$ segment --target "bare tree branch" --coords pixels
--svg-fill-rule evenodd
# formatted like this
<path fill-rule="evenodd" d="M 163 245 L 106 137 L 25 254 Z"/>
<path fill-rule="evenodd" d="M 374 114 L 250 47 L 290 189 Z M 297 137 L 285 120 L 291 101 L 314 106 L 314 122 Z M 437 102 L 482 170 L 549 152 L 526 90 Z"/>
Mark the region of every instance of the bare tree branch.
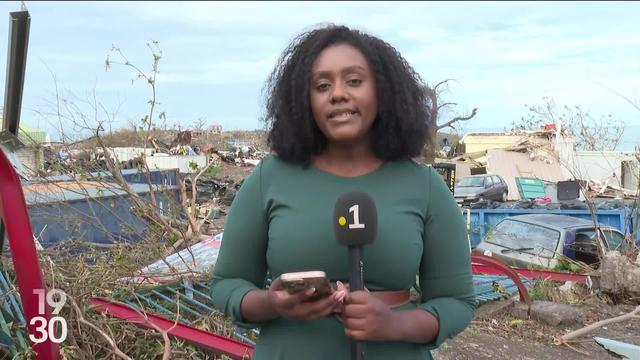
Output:
<path fill-rule="evenodd" d="M 438 105 L 438 110 L 439 110 L 445 107 L 450 106 L 456 106 L 457 104 L 458 103 L 449 102 L 445 102 L 445 103 Z"/>
<path fill-rule="evenodd" d="M 439 129 L 450 126 L 451 124 L 462 121 L 466 121 L 472 119 L 477 114 L 478 110 L 478 108 L 474 108 L 470 114 L 466 116 L 459 116 L 455 117 L 443 124 L 437 126 L 437 129 Z"/>
<path fill-rule="evenodd" d="M 558 345 L 562 344 L 566 344 L 572 339 L 586 334 L 592 331 L 601 327 L 609 324 L 628 320 L 633 319 L 640 319 L 640 306 L 639 306 L 629 313 L 612 318 L 602 320 L 566 334 L 555 340 Z"/>
<path fill-rule="evenodd" d="M 632 100 L 626 96 L 604 85 L 597 82 L 595 82 L 599 85 L 612 92 L 622 98 L 626 101 L 637 110 L 640 111 L 640 104 L 637 102 Z"/>
<path fill-rule="evenodd" d="M 113 338 L 108 335 L 94 324 L 86 320 L 83 315 L 80 309 L 73 298 L 67 294 L 67 299 L 71 300 L 71 304 L 75 311 L 79 322 L 83 324 L 88 326 L 101 335 L 110 345 L 115 356 L 117 356 L 125 360 L 134 360 L 128 356 L 119 349 L 116 343 Z"/>

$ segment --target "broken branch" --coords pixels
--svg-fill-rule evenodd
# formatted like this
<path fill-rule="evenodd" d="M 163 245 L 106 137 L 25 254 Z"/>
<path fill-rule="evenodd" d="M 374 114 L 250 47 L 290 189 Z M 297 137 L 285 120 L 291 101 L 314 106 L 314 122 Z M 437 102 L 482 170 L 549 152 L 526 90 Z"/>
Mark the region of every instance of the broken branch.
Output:
<path fill-rule="evenodd" d="M 456 122 L 461 121 L 466 121 L 471 119 L 477 114 L 478 110 L 478 108 L 474 108 L 470 114 L 466 116 L 461 116 L 455 117 L 443 124 L 439 125 L 437 125 L 437 129 L 441 129 L 447 127 Z"/>
<path fill-rule="evenodd" d="M 584 327 L 566 334 L 556 339 L 556 345 L 567 345 L 568 341 L 574 338 L 579 337 L 608 324 L 620 322 L 632 319 L 640 319 L 640 306 L 637 306 L 632 312 L 616 317 L 599 321 L 590 325 Z"/>
<path fill-rule="evenodd" d="M 83 315 L 82 312 L 76 303 L 74 299 L 70 295 L 66 294 L 67 298 L 70 299 L 72 307 L 73 307 L 79 322 L 88 326 L 97 332 L 108 342 L 111 347 L 114 354 L 115 355 L 125 360 L 134 360 L 122 352 L 118 347 L 114 339 L 107 334 L 102 330 L 94 324 L 86 320 Z"/>

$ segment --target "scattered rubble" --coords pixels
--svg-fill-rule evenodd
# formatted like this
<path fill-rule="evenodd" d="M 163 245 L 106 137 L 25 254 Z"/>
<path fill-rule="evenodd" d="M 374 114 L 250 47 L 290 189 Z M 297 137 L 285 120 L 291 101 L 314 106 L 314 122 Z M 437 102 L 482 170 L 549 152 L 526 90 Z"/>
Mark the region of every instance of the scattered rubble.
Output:
<path fill-rule="evenodd" d="M 616 251 L 606 253 L 602 260 L 600 286 L 602 290 L 614 294 L 626 294 L 635 297 L 640 298 L 640 262 L 633 262 L 627 257 L 622 255 Z"/>
<path fill-rule="evenodd" d="M 588 204 L 584 201 L 577 200 L 570 200 L 554 202 L 535 201 L 538 199 L 526 199 L 513 202 L 502 202 L 491 200 L 482 200 L 468 205 L 469 208 L 474 209 L 522 209 L 571 210 L 588 210 L 589 208 Z M 595 202 L 595 208 L 598 210 L 620 210 L 625 208 L 631 206 L 631 202 L 620 199 L 601 199 Z"/>
<path fill-rule="evenodd" d="M 137 134 L 124 131 L 113 135 L 108 135 L 101 139 L 108 150 L 112 158 L 116 159 L 122 169 L 140 168 L 143 164 L 142 157 L 143 152 L 149 159 L 157 157 L 209 155 L 211 161 L 220 161 L 237 166 L 254 166 L 271 152 L 261 150 L 265 148 L 264 132 L 246 132 L 248 135 L 237 132 L 224 133 L 208 131 L 175 131 L 169 130 L 163 131 L 159 130 L 147 136 L 145 140 Z M 91 168 L 92 171 L 107 170 L 106 162 L 102 147 L 94 135 L 86 139 L 72 144 L 47 147 L 44 152 L 44 168 L 42 172 L 47 176 L 62 174 L 78 168 Z M 175 166 L 172 162 L 159 159 L 155 159 L 154 164 L 160 168 L 164 166 Z"/>
<path fill-rule="evenodd" d="M 511 314 L 515 317 L 521 319 L 527 319 L 531 318 L 541 322 L 555 327 L 579 324 L 582 322 L 580 312 L 576 307 L 569 305 L 546 301 L 534 301 L 531 306 L 530 315 L 527 314 L 528 308 L 526 304 L 519 302 L 514 304 Z"/>

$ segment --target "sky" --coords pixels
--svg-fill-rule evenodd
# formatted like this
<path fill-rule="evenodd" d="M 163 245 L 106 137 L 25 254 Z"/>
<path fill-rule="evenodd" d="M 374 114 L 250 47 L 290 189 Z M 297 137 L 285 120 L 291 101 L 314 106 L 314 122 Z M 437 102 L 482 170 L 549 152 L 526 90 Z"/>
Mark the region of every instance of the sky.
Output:
<path fill-rule="evenodd" d="M 152 55 L 146 44 L 157 40 L 162 53 L 156 87 L 158 111 L 165 111 L 167 125 L 189 128 L 200 119 L 207 125 L 220 124 L 224 130 L 265 128 L 261 119 L 264 112 L 263 85 L 282 51 L 296 35 L 322 23 L 345 24 L 379 37 L 393 45 L 429 85 L 452 78 L 443 100 L 459 104 L 451 112 L 465 113 L 477 106 L 479 114 L 463 127 L 468 130 L 507 127 L 527 114 L 527 105 L 542 104 L 544 97 L 551 97 L 560 105 L 578 105 L 592 114 L 613 114 L 630 127 L 640 127 L 640 113 L 625 101 L 620 94 L 640 103 L 640 3 L 635 2 L 512 2 L 432 2 L 428 3 L 408 2 L 261 2 L 27 2 L 31 22 L 27 67 L 23 98 L 22 123 L 49 131 L 54 138 L 61 128 L 72 134 L 81 134 L 81 129 L 53 115 L 57 98 L 74 105 L 92 121 L 111 119 L 105 126 L 115 129 L 140 123 L 140 118 L 147 113 L 151 90 L 143 81 L 135 81 L 137 73 L 131 68 L 115 64 L 105 71 L 105 59 L 120 60 L 111 48 L 118 47 L 132 64 L 147 72 L 151 69 Z M 0 25 L 0 62 L 6 63 L 9 12 L 20 10 L 20 1 L 0 2 L 0 12 L 5 14 L 4 26 Z M 99 103 L 102 111 L 94 112 L 87 103 Z M 3 74 L 0 78 L 3 92 L 6 78 Z"/>

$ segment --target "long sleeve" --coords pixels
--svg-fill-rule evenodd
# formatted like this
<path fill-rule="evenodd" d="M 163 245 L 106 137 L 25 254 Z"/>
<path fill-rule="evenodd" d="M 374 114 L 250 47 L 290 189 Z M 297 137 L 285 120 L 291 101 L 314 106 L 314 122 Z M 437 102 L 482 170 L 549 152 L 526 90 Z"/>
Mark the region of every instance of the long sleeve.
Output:
<path fill-rule="evenodd" d="M 266 251 L 268 235 L 268 230 L 262 195 L 261 181 L 262 175 L 262 163 L 260 163 L 245 180 L 235 197 L 228 214 L 221 247 L 217 262 L 213 270 L 211 285 L 211 294 L 215 307 L 222 311 L 241 327 L 255 327 L 259 325 L 243 322 L 240 307 L 243 297 L 251 290 L 264 288 L 266 272 Z"/>
<path fill-rule="evenodd" d="M 472 281 L 470 251 L 464 221 L 452 195 L 441 177 L 430 167 L 429 198 L 423 237 L 424 247 L 420 268 L 419 280 L 422 296 L 420 307 L 434 314 L 439 319 L 439 332 L 436 339 L 428 346 L 434 349 L 447 339 L 452 337 L 464 330 L 473 318 L 476 305 L 476 300 Z"/>

